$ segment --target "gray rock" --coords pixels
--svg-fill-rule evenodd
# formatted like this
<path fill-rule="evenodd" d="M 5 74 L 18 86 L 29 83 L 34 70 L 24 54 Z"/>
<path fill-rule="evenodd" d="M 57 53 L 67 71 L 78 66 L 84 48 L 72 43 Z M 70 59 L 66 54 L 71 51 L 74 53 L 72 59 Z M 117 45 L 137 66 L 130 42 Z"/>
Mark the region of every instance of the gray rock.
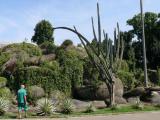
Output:
<path fill-rule="evenodd" d="M 127 102 L 130 104 L 136 104 L 140 102 L 140 98 L 138 97 L 131 97 L 127 99 Z"/>
<path fill-rule="evenodd" d="M 76 92 L 79 99 L 86 100 L 101 100 L 99 101 L 109 99 L 109 92 L 107 87 L 105 83 L 103 83 L 97 87 L 90 86 L 86 86 L 79 88 L 76 89 Z M 121 80 L 117 78 L 114 77 L 115 83 L 115 97 L 122 98 L 123 94 L 123 85 Z"/>

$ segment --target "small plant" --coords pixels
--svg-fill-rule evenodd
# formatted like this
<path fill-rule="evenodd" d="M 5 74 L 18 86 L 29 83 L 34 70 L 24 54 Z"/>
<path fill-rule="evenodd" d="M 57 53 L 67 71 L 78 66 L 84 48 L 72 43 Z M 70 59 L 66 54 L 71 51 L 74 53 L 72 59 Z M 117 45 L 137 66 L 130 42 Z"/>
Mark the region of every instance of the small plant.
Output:
<path fill-rule="evenodd" d="M 97 111 L 96 110 L 95 106 L 94 106 L 92 102 L 90 105 L 89 103 L 89 107 L 88 105 L 85 111 L 85 113 L 89 113 Z"/>
<path fill-rule="evenodd" d="M 144 109 L 144 105 L 141 103 L 136 104 L 132 105 L 133 110 L 134 109 L 143 110 Z"/>
<path fill-rule="evenodd" d="M 138 97 L 136 103 L 132 105 L 133 110 L 134 109 L 143 110 L 144 108 L 144 106 L 140 101 Z"/>
<path fill-rule="evenodd" d="M 74 106 L 71 99 L 65 98 L 67 99 L 63 99 L 65 100 L 61 102 L 60 107 L 62 113 L 67 114 L 71 114 L 73 112 L 74 108 Z"/>
<path fill-rule="evenodd" d="M 37 101 L 37 115 L 50 115 L 56 111 L 56 103 L 52 103 L 52 101 L 46 98 L 43 98 Z"/>
<path fill-rule="evenodd" d="M 120 108 L 121 107 L 116 104 L 114 104 L 113 106 L 112 104 L 111 110 L 119 110 Z"/>
<path fill-rule="evenodd" d="M 9 108 L 9 104 L 10 106 L 9 100 L 7 100 L 1 97 L 0 100 L 0 116 L 4 115 L 8 110 Z"/>

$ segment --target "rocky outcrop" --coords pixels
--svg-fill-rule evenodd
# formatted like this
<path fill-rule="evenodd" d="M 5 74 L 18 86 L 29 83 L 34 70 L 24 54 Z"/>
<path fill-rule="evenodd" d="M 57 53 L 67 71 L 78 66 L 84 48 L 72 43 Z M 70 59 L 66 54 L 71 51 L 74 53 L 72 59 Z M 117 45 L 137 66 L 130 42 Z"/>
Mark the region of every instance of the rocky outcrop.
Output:
<path fill-rule="evenodd" d="M 79 88 L 76 89 L 76 95 L 79 99 L 86 100 L 104 100 L 109 99 L 109 92 L 107 87 L 105 83 L 103 83 L 97 87 L 91 86 L 86 86 Z M 120 79 L 114 77 L 115 81 L 115 98 L 117 103 L 125 103 L 125 99 L 122 98 L 123 94 L 123 85 Z"/>

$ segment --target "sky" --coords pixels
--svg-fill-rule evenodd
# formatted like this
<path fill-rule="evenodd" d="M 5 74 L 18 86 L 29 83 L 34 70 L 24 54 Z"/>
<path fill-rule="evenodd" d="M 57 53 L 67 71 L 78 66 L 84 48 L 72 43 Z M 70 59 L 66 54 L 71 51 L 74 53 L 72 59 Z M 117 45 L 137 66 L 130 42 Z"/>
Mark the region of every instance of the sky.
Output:
<path fill-rule="evenodd" d="M 97 1 L 99 1 L 102 27 L 109 35 L 110 38 L 113 38 L 113 31 L 116 26 L 116 23 L 119 22 L 121 31 L 123 31 L 131 29 L 131 27 L 127 25 L 126 21 L 131 18 L 140 11 L 139 0 L 1 0 L 0 1 L 0 44 L 23 42 L 27 38 L 27 42 L 31 42 L 31 38 L 34 34 L 34 29 L 36 24 L 43 19 L 50 21 L 54 27 L 64 26 L 71 27 L 75 26 L 84 36 L 91 40 L 93 38 L 91 24 L 91 16 L 95 17 L 94 18 L 96 24 L 97 21 L 96 16 L 96 5 Z M 80 41 L 76 35 L 68 31 L 64 30 L 56 30 L 54 32 L 55 44 L 60 45 L 65 39 L 69 39 L 73 40 L 74 44 L 80 43 Z M 144 0 L 144 11 L 147 12 L 147 11 L 159 13 L 160 11 L 160 0 Z"/>

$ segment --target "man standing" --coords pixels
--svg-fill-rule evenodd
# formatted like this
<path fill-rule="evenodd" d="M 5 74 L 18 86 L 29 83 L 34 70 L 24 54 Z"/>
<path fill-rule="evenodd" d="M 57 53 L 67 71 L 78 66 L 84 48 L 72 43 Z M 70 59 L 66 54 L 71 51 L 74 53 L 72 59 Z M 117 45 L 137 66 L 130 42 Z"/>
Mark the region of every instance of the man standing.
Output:
<path fill-rule="evenodd" d="M 19 116 L 18 116 L 21 120 L 22 116 L 21 114 L 23 109 L 25 112 L 25 117 L 27 117 L 27 97 L 26 99 L 27 92 L 26 94 L 25 86 L 23 85 L 21 85 L 21 87 L 18 91 L 17 97 L 18 105 L 18 110 Z"/>

